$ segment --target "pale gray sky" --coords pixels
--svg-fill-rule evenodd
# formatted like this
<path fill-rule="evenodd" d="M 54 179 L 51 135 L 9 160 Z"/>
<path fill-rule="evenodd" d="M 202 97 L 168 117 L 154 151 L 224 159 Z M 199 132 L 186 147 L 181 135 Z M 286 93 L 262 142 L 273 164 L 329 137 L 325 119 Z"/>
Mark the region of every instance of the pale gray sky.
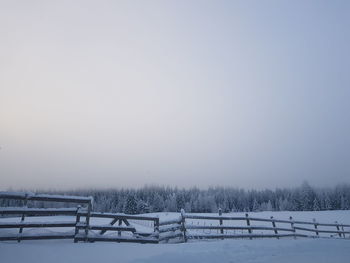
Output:
<path fill-rule="evenodd" d="M 209 185 L 219 185 L 251 188 L 278 187 L 299 185 L 304 179 L 317 186 L 325 186 L 350 181 L 350 14 L 350 1 L 242 1 L 8 1 L 0 0 L 0 189 L 19 188 L 135 187 L 150 184 L 205 187 Z"/>

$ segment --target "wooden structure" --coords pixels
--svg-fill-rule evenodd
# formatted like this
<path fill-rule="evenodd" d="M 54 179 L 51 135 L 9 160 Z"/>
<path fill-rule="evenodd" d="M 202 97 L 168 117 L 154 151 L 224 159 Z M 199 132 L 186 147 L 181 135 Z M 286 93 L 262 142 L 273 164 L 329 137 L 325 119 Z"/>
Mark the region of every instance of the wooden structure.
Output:
<path fill-rule="evenodd" d="M 186 224 L 187 238 L 190 239 L 213 239 L 218 238 L 222 239 L 227 238 L 270 238 L 293 237 L 321 237 L 319 233 L 324 233 L 329 235 L 328 237 L 350 238 L 350 225 L 346 225 L 337 223 L 319 223 L 313 220 L 313 222 L 301 221 L 286 220 L 275 219 L 272 217 L 269 219 L 263 218 L 251 217 L 247 214 L 243 217 L 223 216 L 219 209 L 219 216 L 211 215 L 208 216 L 204 215 L 184 214 L 185 221 L 192 220 L 196 220 L 197 222 L 216 221 L 218 224 L 205 225 L 204 223 L 195 225 Z M 199 234 L 190 230 L 212 230 L 217 233 Z M 257 222 L 264 223 L 264 225 L 253 225 L 252 222 Z M 231 224 L 223 224 L 226 222 L 231 222 Z M 240 224 L 232 223 L 241 221 Z M 272 226 L 268 226 L 267 223 L 271 223 Z M 321 229 L 321 227 L 326 228 L 328 229 Z M 242 222 L 246 222 L 245 226 Z M 344 229 L 348 227 L 348 231 Z"/>
<path fill-rule="evenodd" d="M 19 193 L 9 192 L 0 192 L 0 199 L 8 199 L 23 200 L 25 205 L 24 207 L 8 207 L 0 208 L 0 216 L 21 216 L 21 220 L 19 223 L 15 222 L 6 222 L 0 224 L 0 229 L 20 228 L 18 234 L 0 235 L 0 240 L 16 240 L 19 242 L 23 240 L 60 239 L 70 239 L 74 238 L 75 234 L 73 231 L 69 232 L 55 233 L 37 233 L 33 234 L 29 233 L 23 233 L 23 229 L 28 228 L 76 228 L 76 220 L 73 219 L 77 216 L 78 211 L 82 205 L 89 214 L 92 209 L 92 197 L 71 196 L 36 194 L 28 192 L 24 193 L 18 192 Z M 67 203 L 74 203 L 78 204 L 78 208 L 51 208 L 47 209 L 43 208 L 28 208 L 28 203 L 31 201 L 58 202 Z M 63 216 L 72 216 L 72 220 L 68 221 L 40 222 L 25 222 L 25 219 L 29 217 L 41 217 L 43 216 L 48 216 L 52 217 Z M 85 217 L 87 227 L 89 225 L 89 216 Z"/>
<path fill-rule="evenodd" d="M 76 229 L 80 229 L 99 230 L 99 233 L 78 234 L 75 237 L 75 242 L 82 241 L 86 241 L 90 242 L 101 241 L 124 242 L 149 243 L 159 243 L 159 218 L 155 217 L 134 215 L 128 215 L 120 213 L 108 213 L 92 212 L 90 213 L 82 211 L 83 212 L 78 212 L 77 216 L 81 217 L 102 218 L 112 219 L 108 225 L 92 224 L 86 226 L 87 222 L 80 223 L 78 219 L 77 222 Z M 153 222 L 154 230 L 153 232 L 137 232 L 135 227 L 130 224 L 129 220 L 138 221 L 149 221 Z M 115 236 L 116 235 L 107 236 L 104 234 L 108 231 L 117 231 L 119 235 Z M 130 235 L 121 235 L 126 232 Z M 118 226 L 113 225 L 118 222 Z"/>
<path fill-rule="evenodd" d="M 75 242 L 95 242 L 99 241 L 149 243 L 169 242 L 170 239 L 179 242 L 186 242 L 190 239 L 263 238 L 302 237 L 319 237 L 350 238 L 350 225 L 336 223 L 320 223 L 315 220 L 311 222 L 303 221 L 295 221 L 291 216 L 289 220 L 281 220 L 273 218 L 262 218 L 252 217 L 247 214 L 243 216 L 224 215 L 219 208 L 218 215 L 188 214 L 182 209 L 178 218 L 160 221 L 159 217 L 140 215 L 129 215 L 121 213 L 104 213 L 92 211 L 93 201 L 92 197 L 47 195 L 28 193 L 18 193 L 0 192 L 0 198 L 23 200 L 25 207 L 0 207 L 0 216 L 12 221 L 0 220 L 0 241 L 11 240 L 20 242 L 22 240 L 63 239 L 71 239 Z M 59 208 L 31 208 L 27 205 L 31 201 L 45 201 L 50 202 L 75 203 L 77 207 Z M 148 232 L 138 231 L 139 222 L 148 222 Z M 45 230 L 53 228 L 63 230 L 58 232 L 46 231 L 34 232 L 26 230 L 38 229 Z M 20 222 L 13 222 L 14 216 L 20 217 Z M 1 234 L 2 230 L 12 230 L 11 233 Z M 102 223 L 103 220 L 109 220 L 109 223 Z M 63 221 L 59 216 L 65 216 Z M 28 220 L 30 218 L 35 218 L 35 220 Z"/>

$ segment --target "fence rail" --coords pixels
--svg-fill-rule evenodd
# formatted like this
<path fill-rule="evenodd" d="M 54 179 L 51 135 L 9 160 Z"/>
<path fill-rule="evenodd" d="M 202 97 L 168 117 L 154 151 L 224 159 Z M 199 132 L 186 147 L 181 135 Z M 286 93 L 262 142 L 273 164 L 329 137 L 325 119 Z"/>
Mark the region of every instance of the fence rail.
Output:
<path fill-rule="evenodd" d="M 76 236 L 73 234 L 50 234 L 32 235 L 26 235 L 23 234 L 19 235 L 14 235 L 0 236 L 0 241 L 9 241 L 28 240 L 37 240 L 56 239 L 72 239 Z"/>
<path fill-rule="evenodd" d="M 60 202 L 80 203 L 81 204 L 91 204 L 92 202 L 92 197 L 73 196 L 63 195 L 57 195 L 37 194 L 29 192 L 21 193 L 23 192 L 0 192 L 0 199 L 15 199 L 19 200 L 38 201 Z"/>
<path fill-rule="evenodd" d="M 204 222 L 204 224 L 194 225 L 187 225 L 185 226 L 187 233 L 187 238 L 193 239 L 208 238 L 216 238 L 220 239 L 229 238 L 269 238 L 273 237 L 277 238 L 284 237 L 320 237 L 320 233 L 333 234 L 331 237 L 337 236 L 345 238 L 347 234 L 350 239 L 350 229 L 345 231 L 344 228 L 349 228 L 350 225 L 340 224 L 336 222 L 334 223 L 319 223 L 313 220 L 313 222 L 301 221 L 294 221 L 291 216 L 289 220 L 284 220 L 274 219 L 272 216 L 270 219 L 264 218 L 251 217 L 247 214 L 243 217 L 223 216 L 219 209 L 219 216 L 209 215 L 201 215 L 185 214 L 184 216 L 185 220 L 195 220 L 198 222 Z M 190 230 L 213 230 L 220 231 L 220 234 L 213 234 L 191 233 Z M 245 222 L 246 225 L 225 225 L 224 222 L 230 222 L 228 221 L 234 222 L 241 221 Z M 251 223 L 255 221 L 267 223 L 271 223 L 271 226 L 256 226 Z M 247 233 L 234 234 L 230 233 L 224 233 L 224 231 L 234 231 L 236 230 L 247 231 Z M 204 225 L 207 220 L 213 221 L 218 221 L 218 225 Z M 322 229 L 319 227 L 335 227 L 335 229 Z M 256 233 L 257 230 L 266 231 L 263 233 Z M 304 225 L 309 226 L 313 224 L 314 228 L 302 226 Z M 276 223 L 277 223 L 284 226 L 277 226 Z"/>
<path fill-rule="evenodd" d="M 13 207 L 9 208 L 0 208 L 0 214 L 1 216 L 12 215 L 20 215 L 24 214 L 26 216 L 48 216 L 67 215 L 71 215 L 75 216 L 77 212 L 77 208 L 52 208 L 48 209 L 44 208 L 30 208 Z"/>
<path fill-rule="evenodd" d="M 217 215 L 189 214 L 182 210 L 179 217 L 160 221 L 159 217 L 142 215 L 131 215 L 120 213 L 105 213 L 92 211 L 92 197 L 44 195 L 25 193 L 0 192 L 0 198 L 24 200 L 25 207 L 0 207 L 0 215 L 8 220 L 15 216 L 21 216 L 20 222 L 0 222 L 0 231 L 18 229 L 18 233 L 5 233 L 0 236 L 0 241 L 11 240 L 17 241 L 26 240 L 59 239 L 71 239 L 75 241 L 94 242 L 100 241 L 113 242 L 156 243 L 174 241 L 185 242 L 189 239 L 263 238 L 302 237 L 324 237 L 327 233 L 331 237 L 346 238 L 350 239 L 350 225 L 337 223 L 321 223 L 314 221 L 294 221 L 292 217 L 286 220 L 251 217 L 247 214 L 243 216 L 237 216 L 223 215 L 220 208 Z M 28 208 L 28 201 L 39 201 L 73 203 L 77 203 L 78 207 L 68 208 Z M 57 228 L 65 232 L 55 233 L 33 233 L 24 229 L 44 229 Z M 45 216 L 51 218 L 35 222 L 24 220 L 32 216 L 40 219 Z M 149 222 L 148 231 L 139 231 L 142 222 Z M 58 216 L 71 216 L 71 220 L 63 220 Z"/>

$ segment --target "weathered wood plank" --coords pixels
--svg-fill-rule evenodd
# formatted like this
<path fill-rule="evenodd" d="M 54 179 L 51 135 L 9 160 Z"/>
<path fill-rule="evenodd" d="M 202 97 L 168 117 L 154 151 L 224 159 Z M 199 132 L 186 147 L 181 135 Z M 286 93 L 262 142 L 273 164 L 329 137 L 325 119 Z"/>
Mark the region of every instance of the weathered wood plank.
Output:
<path fill-rule="evenodd" d="M 318 227 L 316 226 L 319 224 L 316 223 L 316 219 L 313 219 L 315 231 L 317 236 L 319 236 L 319 231 L 317 231 Z"/>
<path fill-rule="evenodd" d="M 156 244 L 159 243 L 158 239 L 152 238 L 140 237 L 134 238 L 120 237 L 100 236 L 88 236 L 87 239 L 88 242 L 94 242 L 98 241 L 103 242 L 120 242 L 139 243 L 152 243 Z M 85 240 L 85 236 L 78 236 L 77 239 L 79 241 L 83 241 Z"/>
<path fill-rule="evenodd" d="M 35 240 L 54 239 L 73 239 L 75 235 L 71 234 L 67 234 L 61 233 L 63 234 L 45 234 L 31 235 L 25 234 L 27 235 L 21 234 L 20 237 L 21 241 L 24 240 Z M 6 236 L 0 236 L 0 241 L 9 241 L 13 240 L 14 241 L 18 240 L 18 235 L 10 235 Z"/>
<path fill-rule="evenodd" d="M 138 220 L 153 221 L 157 220 L 158 217 L 145 216 L 131 215 L 120 213 L 107 213 L 95 212 L 91 212 L 91 217 L 104 218 L 113 218 L 122 219 Z M 86 216 L 87 214 L 87 212 L 81 212 L 80 215 L 82 216 Z"/>
<path fill-rule="evenodd" d="M 187 233 L 186 227 L 186 223 L 185 221 L 186 217 L 185 210 L 183 209 L 181 209 L 181 230 L 183 234 L 184 243 L 185 242 L 187 242 L 187 236 L 186 231 Z"/>
<path fill-rule="evenodd" d="M 159 217 L 158 219 L 154 221 L 154 231 L 155 237 L 159 239 L 160 229 L 159 221 L 160 223 Z"/>
<path fill-rule="evenodd" d="M 27 197 L 27 193 L 25 196 L 26 199 L 25 200 L 24 207 L 27 208 L 28 199 Z M 24 222 L 25 217 L 25 213 L 22 213 L 21 218 L 21 222 Z M 19 234 L 23 234 L 22 233 L 23 231 L 23 227 L 20 227 L 19 232 Z M 19 236 L 18 241 L 18 242 L 22 241 L 20 239 L 20 235 Z"/>
<path fill-rule="evenodd" d="M 248 228 L 249 227 L 248 231 L 250 235 L 252 234 L 252 230 L 250 226 L 250 222 L 249 215 L 248 214 L 244 214 L 246 215 L 246 220 Z M 252 237 L 249 238 L 252 239 Z"/>
<path fill-rule="evenodd" d="M 37 228 L 56 227 L 75 227 L 76 224 L 75 221 L 70 221 L 60 222 L 56 221 L 58 222 L 20 222 L 0 223 L 0 228 Z"/>
<path fill-rule="evenodd" d="M 350 227 L 350 225 L 346 224 L 329 223 L 328 223 L 317 223 L 318 226 L 336 226 L 334 227 L 339 226 Z M 297 221 L 294 221 L 294 224 L 303 224 L 314 225 L 314 222 Z"/>
<path fill-rule="evenodd" d="M 177 219 L 175 219 L 163 221 L 160 221 L 159 224 L 161 226 L 173 224 L 181 224 L 181 218 Z"/>
<path fill-rule="evenodd" d="M 127 219 L 125 218 L 120 220 L 123 221 L 125 225 L 130 226 L 131 225 Z"/>
<path fill-rule="evenodd" d="M 300 227 L 294 227 L 295 229 L 300 230 L 312 232 L 326 233 L 337 234 L 341 237 L 341 234 L 350 233 L 350 231 L 330 230 L 325 230 L 315 229 Z"/>
<path fill-rule="evenodd" d="M 283 223 L 290 224 L 290 221 L 286 220 L 272 219 L 263 218 L 249 217 L 250 221 L 257 221 L 264 222 L 268 222 Z"/>
<path fill-rule="evenodd" d="M 102 225 L 90 225 L 89 228 L 89 230 L 97 230 L 114 231 L 123 231 L 132 232 L 136 232 L 136 229 L 134 227 L 126 226 L 120 226 Z M 84 229 L 86 228 L 85 224 L 83 225 L 78 225 L 77 228 L 80 229 Z"/>
<path fill-rule="evenodd" d="M 157 236 L 155 232 L 134 232 L 134 236 L 149 237 L 153 237 L 157 238 Z"/>
<path fill-rule="evenodd" d="M 118 224 L 118 226 L 121 226 L 123 222 L 121 219 L 119 219 Z M 118 231 L 118 236 L 121 236 L 121 231 Z M 129 227 L 129 225 L 126 226 Z M 137 230 L 133 231 L 134 232 Z"/>
<path fill-rule="evenodd" d="M 218 212 L 220 217 L 222 216 L 222 210 L 220 207 Z M 222 228 L 220 228 L 220 234 L 224 234 L 224 229 Z M 223 225 L 223 220 L 221 219 L 219 219 L 219 224 L 222 225 Z"/>
<path fill-rule="evenodd" d="M 159 232 L 161 233 L 168 232 L 172 231 L 181 230 L 181 226 L 179 225 L 175 225 L 177 226 L 162 227 L 159 228 Z M 190 229 L 188 226 L 187 229 Z"/>
<path fill-rule="evenodd" d="M 35 193 L 27 192 L 0 192 L 0 198 L 5 199 L 29 200 L 34 201 L 42 201 L 61 202 L 82 203 L 92 203 L 92 197 L 75 196 L 61 195 L 36 194 Z"/>
<path fill-rule="evenodd" d="M 294 230 L 290 228 L 273 227 L 263 226 L 213 226 L 195 225 L 189 225 L 186 227 L 188 230 L 193 229 L 201 229 L 220 230 L 220 229 L 231 230 L 270 230 L 272 231 L 277 230 L 281 231 L 294 232 Z"/>
<path fill-rule="evenodd" d="M 278 236 L 278 230 L 276 226 L 276 221 L 275 223 L 274 219 L 272 215 L 270 218 L 272 220 L 272 224 L 274 231 L 275 234 L 278 240 L 279 237 Z M 292 229 L 291 231 L 293 231 Z"/>
<path fill-rule="evenodd" d="M 80 204 L 77 208 L 76 213 L 76 221 L 75 230 L 74 243 L 77 243 L 78 242 L 76 238 L 76 237 L 79 233 L 79 229 L 78 226 L 80 222 L 80 218 L 79 211 L 81 208 Z"/>
<path fill-rule="evenodd" d="M 175 238 L 179 238 L 183 237 L 183 234 L 181 233 L 168 233 L 170 234 L 160 236 L 159 239 L 159 241 L 162 241 L 171 239 Z"/>
<path fill-rule="evenodd" d="M 199 235 L 195 234 L 191 235 L 188 235 L 188 238 L 191 239 L 213 239 L 232 238 L 276 238 L 276 235 L 274 234 L 233 234 L 235 235 L 225 234 L 224 235 L 218 234 L 213 235 L 207 234 L 201 234 Z M 278 237 L 295 237 L 293 236 L 302 237 L 308 237 L 307 235 L 297 234 L 278 234 Z"/>
<path fill-rule="evenodd" d="M 200 215 L 196 215 L 186 214 L 185 217 L 187 219 L 197 219 L 214 220 L 246 220 L 246 217 L 238 217 L 224 216 L 218 217 L 220 216 L 214 216 Z"/>
<path fill-rule="evenodd" d="M 87 212 L 85 218 L 86 222 L 85 231 L 86 240 L 84 241 L 87 241 L 88 234 L 90 222 L 90 218 L 92 209 L 92 204 L 91 202 L 89 203 L 88 204 Z"/>
<path fill-rule="evenodd" d="M 76 215 L 76 208 L 60 208 L 56 209 L 50 208 L 51 209 L 33 208 L 0 208 L 0 215 L 20 215 L 25 214 L 25 216 L 41 216 L 46 215 L 44 216 L 64 215 Z"/>
<path fill-rule="evenodd" d="M 337 221 L 335 222 L 336 226 L 336 227 L 339 237 L 341 237 L 340 228 Z"/>

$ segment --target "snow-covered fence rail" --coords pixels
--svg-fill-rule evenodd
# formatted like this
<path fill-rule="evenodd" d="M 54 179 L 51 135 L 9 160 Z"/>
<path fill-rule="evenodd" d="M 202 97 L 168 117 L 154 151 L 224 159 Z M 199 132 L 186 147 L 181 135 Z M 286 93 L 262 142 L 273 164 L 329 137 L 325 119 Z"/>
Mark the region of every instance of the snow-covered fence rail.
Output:
<path fill-rule="evenodd" d="M 75 203 L 91 205 L 92 203 L 92 197 L 78 196 L 59 195 L 37 194 L 29 192 L 0 192 L 0 199 L 14 199 L 28 201 L 43 201 L 56 202 Z"/>
<path fill-rule="evenodd" d="M 159 237 L 159 241 L 164 241 L 168 242 L 171 239 L 178 238 L 182 238 L 184 234 L 183 235 L 184 232 L 182 228 L 182 217 L 178 217 L 178 218 L 170 220 L 160 221 L 159 226 L 159 232 L 160 236 Z"/>
<path fill-rule="evenodd" d="M 12 207 L 1 207 L 0 210 L 0 216 L 9 216 L 20 215 L 24 214 L 26 217 L 43 216 L 69 215 L 74 216 L 76 215 L 77 208 L 52 208 L 48 209 L 44 208 L 32 208 Z"/>

